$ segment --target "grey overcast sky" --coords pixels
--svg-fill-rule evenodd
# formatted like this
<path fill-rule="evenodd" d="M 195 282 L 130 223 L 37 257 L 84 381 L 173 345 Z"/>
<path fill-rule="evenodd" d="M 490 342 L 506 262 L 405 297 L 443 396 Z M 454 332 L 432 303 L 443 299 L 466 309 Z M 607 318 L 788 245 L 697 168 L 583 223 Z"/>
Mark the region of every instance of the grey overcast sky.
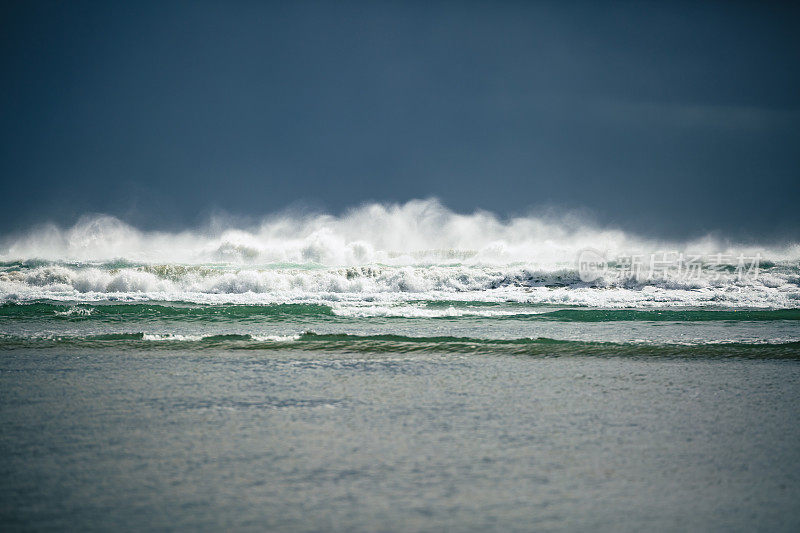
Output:
<path fill-rule="evenodd" d="M 741 239 L 800 240 L 800 9 L 787 3 L 583 2 L 132 2 L 4 2 L 0 8 L 0 114 L 0 232 L 5 233 L 48 220 L 70 225 L 82 213 L 110 213 L 144 228 L 180 228 L 199 224 L 216 210 L 255 218 L 300 203 L 335 213 L 367 201 L 398 202 L 434 196 L 459 213 L 487 208 L 503 216 L 526 214 L 542 206 L 586 210 L 600 222 L 650 235 L 685 237 L 712 231 Z"/>

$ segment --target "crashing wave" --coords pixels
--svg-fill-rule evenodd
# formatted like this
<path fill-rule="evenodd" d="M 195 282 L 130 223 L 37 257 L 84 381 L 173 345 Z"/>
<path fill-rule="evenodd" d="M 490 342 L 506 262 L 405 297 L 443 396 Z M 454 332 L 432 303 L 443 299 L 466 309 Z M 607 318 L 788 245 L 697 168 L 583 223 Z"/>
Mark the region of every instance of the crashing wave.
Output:
<path fill-rule="evenodd" d="M 656 241 L 619 231 L 599 228 L 566 216 L 560 220 L 538 216 L 528 216 L 504 219 L 485 211 L 462 215 L 449 210 L 435 200 L 415 200 L 402 204 L 368 204 L 348 211 L 340 216 L 285 213 L 265 218 L 260 224 L 247 228 L 232 228 L 216 220 L 199 230 L 171 233 L 139 230 L 111 216 L 84 217 L 71 228 L 44 226 L 20 235 L 7 236 L 0 241 L 0 261 L 22 261 L 36 258 L 54 261 L 108 261 L 121 259 L 131 262 L 183 264 L 215 263 L 259 264 L 280 263 L 315 264 L 327 266 L 351 266 L 378 263 L 396 265 L 446 264 L 506 264 L 521 262 L 542 265 L 573 264 L 580 250 L 591 248 L 614 252 L 654 251 L 668 249 L 692 250 L 700 253 L 759 254 L 775 261 L 800 258 L 800 245 L 794 244 L 769 250 L 761 247 L 737 247 L 711 237 L 684 243 Z"/>
<path fill-rule="evenodd" d="M 800 279 L 796 267 L 779 265 L 748 278 L 741 278 L 733 272 L 690 278 L 678 276 L 644 279 L 610 273 L 591 282 L 583 281 L 578 270 L 566 268 L 545 269 L 521 266 L 435 265 L 423 267 L 378 265 L 340 268 L 280 268 L 202 267 L 194 265 L 147 265 L 129 268 L 52 264 L 45 266 L 0 271 L 0 300 L 29 300 L 96 301 L 102 299 L 180 301 L 207 303 L 365 302 L 372 304 L 421 300 L 451 300 L 615 307 L 635 307 L 684 305 L 780 308 L 790 308 L 800 306 Z"/>
<path fill-rule="evenodd" d="M 684 243 L 657 242 L 619 231 L 599 228 L 567 218 L 559 221 L 533 216 L 504 219 L 483 211 L 465 215 L 450 212 L 435 200 L 419 200 L 397 205 L 366 204 L 341 216 L 288 214 L 272 216 L 251 228 L 231 228 L 215 222 L 206 229 L 173 233 L 141 231 L 109 216 L 86 217 L 70 228 L 44 227 L 0 240 L 0 301 L 47 299 L 67 301 L 95 301 L 105 299 L 183 301 L 206 303 L 366 302 L 377 306 L 372 315 L 380 315 L 380 303 L 422 300 L 451 300 L 615 307 L 706 305 L 741 307 L 788 308 L 800 306 L 800 244 L 771 249 L 736 246 L 710 238 Z M 668 270 L 656 276 L 642 276 L 624 268 L 624 255 L 676 249 L 727 258 L 718 268 L 693 275 Z M 602 268 L 586 278 L 578 260 L 589 249 L 591 257 L 603 259 Z M 735 258 L 747 256 L 763 258 L 763 267 L 744 276 Z"/>

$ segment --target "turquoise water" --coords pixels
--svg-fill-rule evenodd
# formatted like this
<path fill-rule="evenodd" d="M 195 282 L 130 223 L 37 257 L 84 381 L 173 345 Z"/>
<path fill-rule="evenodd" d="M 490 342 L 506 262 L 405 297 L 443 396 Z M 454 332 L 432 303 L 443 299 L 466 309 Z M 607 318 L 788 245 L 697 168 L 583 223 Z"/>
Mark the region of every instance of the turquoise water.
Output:
<path fill-rule="evenodd" d="M 327 351 L 398 353 L 425 351 L 461 354 L 561 355 L 565 354 L 687 356 L 794 357 L 800 344 L 800 309 L 671 309 L 653 310 L 562 308 L 518 304 L 415 301 L 412 316 L 338 316 L 330 306 L 320 304 L 202 305 L 182 302 L 120 303 L 103 302 L 73 303 L 35 301 L 27 303 L 7 303 L 0 306 L 0 349 L 68 347 L 129 350 L 201 350 Z M 422 312 L 447 310 L 446 314 L 427 316 Z"/>

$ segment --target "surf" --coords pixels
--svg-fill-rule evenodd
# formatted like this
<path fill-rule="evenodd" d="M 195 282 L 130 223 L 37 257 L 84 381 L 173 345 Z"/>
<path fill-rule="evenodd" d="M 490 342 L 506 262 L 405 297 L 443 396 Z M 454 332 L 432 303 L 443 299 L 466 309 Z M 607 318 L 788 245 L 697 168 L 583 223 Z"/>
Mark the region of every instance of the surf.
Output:
<path fill-rule="evenodd" d="M 777 246 L 757 246 L 732 243 L 724 239 L 709 236 L 684 242 L 661 240 L 598 226 L 572 213 L 537 213 L 505 218 L 482 209 L 468 214 L 455 213 L 435 199 L 424 199 L 398 204 L 370 203 L 351 208 L 339 215 L 287 211 L 268 215 L 255 225 L 238 225 L 222 217 L 212 218 L 201 227 L 176 232 L 143 231 L 109 215 L 85 215 L 70 227 L 60 227 L 44 221 L 39 226 L 0 238 L 0 260 L 7 262 L 36 260 L 84 262 L 106 261 L 181 264 L 225 263 L 244 264 L 290 263 L 307 265 L 352 266 L 380 263 L 393 265 L 534 263 L 541 265 L 572 264 L 581 250 L 591 248 L 615 253 L 666 250 L 685 250 L 703 254 L 717 253 L 754 255 L 758 253 L 773 260 L 797 260 L 800 256 L 800 243 L 787 243 Z"/>

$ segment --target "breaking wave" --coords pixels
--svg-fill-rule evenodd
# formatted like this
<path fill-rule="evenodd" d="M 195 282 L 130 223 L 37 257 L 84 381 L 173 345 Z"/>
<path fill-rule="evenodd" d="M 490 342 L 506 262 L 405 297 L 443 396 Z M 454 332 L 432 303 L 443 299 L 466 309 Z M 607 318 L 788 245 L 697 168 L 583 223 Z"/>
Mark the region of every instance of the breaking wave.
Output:
<path fill-rule="evenodd" d="M 532 262 L 542 265 L 573 263 L 578 252 L 588 247 L 604 250 L 632 252 L 636 250 L 684 249 L 702 253 L 760 253 L 774 260 L 797 259 L 800 255 L 800 245 L 794 244 L 770 250 L 758 247 L 738 247 L 710 237 L 682 243 L 649 240 L 620 231 L 598 228 L 569 215 L 560 217 L 530 216 L 502 219 L 489 212 L 479 211 L 472 214 L 459 214 L 449 210 L 435 200 L 416 200 L 401 204 L 371 204 L 352 209 L 341 216 L 296 214 L 288 213 L 268 217 L 254 227 L 236 228 L 216 219 L 200 230 L 173 233 L 141 231 L 113 217 L 101 215 L 83 218 L 70 229 L 47 224 L 20 235 L 6 237 L 0 244 L 0 259 L 7 261 L 42 259 L 53 261 L 105 261 L 120 260 L 137 262 L 193 264 L 213 262 L 251 264 L 287 263 L 349 266 L 376 263 L 396 265 L 433 264 L 506 264 L 514 262 Z"/>
<path fill-rule="evenodd" d="M 141 231 L 109 216 L 86 217 L 70 228 L 43 226 L 20 235 L 6 237 L 0 246 L 0 302 L 51 300 L 64 301 L 179 301 L 206 304 L 365 304 L 335 311 L 354 316 L 393 316 L 397 303 L 422 301 L 516 302 L 521 304 L 566 305 L 614 308 L 631 307 L 712 306 L 742 308 L 795 308 L 800 306 L 800 247 L 796 244 L 775 248 L 737 246 L 710 237 L 686 243 L 657 242 L 615 230 L 601 229 L 567 216 L 560 220 L 533 216 L 503 219 L 485 211 L 466 215 L 453 213 L 434 200 L 419 200 L 397 205 L 370 204 L 355 208 L 341 216 L 288 214 L 270 216 L 251 228 L 234 228 L 216 221 L 199 230 L 174 233 Z M 692 276 L 668 274 L 654 277 L 635 276 L 611 260 L 610 267 L 587 282 L 575 264 L 581 250 L 601 250 L 612 259 L 621 255 L 662 250 L 677 250 L 728 257 L 715 271 Z M 744 255 L 763 258 L 761 270 L 743 278 L 734 261 Z M 419 316 L 441 316 L 443 310 L 408 309 Z M 463 315 L 464 309 L 446 310 L 453 316 Z"/>
<path fill-rule="evenodd" d="M 67 301 L 97 301 L 110 299 L 124 301 L 180 301 L 210 304 L 350 303 L 361 302 L 372 306 L 422 300 L 443 301 L 504 302 L 605 307 L 652 307 L 672 305 L 789 308 L 800 307 L 800 273 L 795 265 L 784 264 L 765 268 L 755 277 L 741 278 L 733 271 L 704 277 L 644 279 L 611 276 L 588 282 L 582 281 L 577 270 L 565 268 L 548 270 L 522 266 L 436 265 L 424 267 L 375 265 L 366 267 L 318 268 L 282 268 L 174 266 L 143 266 L 120 268 L 113 263 L 105 265 L 50 264 L 30 267 L 14 264 L 0 267 L 0 301 L 32 301 L 45 299 Z"/>

